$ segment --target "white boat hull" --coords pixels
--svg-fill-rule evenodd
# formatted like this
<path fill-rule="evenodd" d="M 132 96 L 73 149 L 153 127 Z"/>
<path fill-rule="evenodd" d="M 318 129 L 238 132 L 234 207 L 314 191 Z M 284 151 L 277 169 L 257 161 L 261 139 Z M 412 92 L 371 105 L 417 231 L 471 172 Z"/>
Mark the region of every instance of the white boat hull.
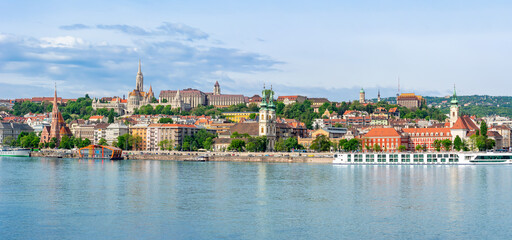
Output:
<path fill-rule="evenodd" d="M 30 149 L 14 149 L 12 150 L 0 150 L 0 156 L 4 156 L 19 157 L 30 157 Z"/>
<path fill-rule="evenodd" d="M 477 153 L 441 152 L 426 152 L 424 153 L 338 153 L 334 155 L 333 164 L 348 165 L 495 165 L 512 164 L 512 153 L 476 152 Z"/>

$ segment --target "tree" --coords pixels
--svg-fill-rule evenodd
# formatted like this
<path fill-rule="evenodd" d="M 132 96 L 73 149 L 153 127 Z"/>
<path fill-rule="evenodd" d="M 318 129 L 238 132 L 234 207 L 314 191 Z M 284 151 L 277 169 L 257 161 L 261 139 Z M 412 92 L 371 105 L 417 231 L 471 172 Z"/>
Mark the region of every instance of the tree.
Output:
<path fill-rule="evenodd" d="M 485 145 L 486 149 L 493 149 L 495 146 L 495 140 L 493 139 L 487 138 L 485 141 Z"/>
<path fill-rule="evenodd" d="M 461 151 L 463 148 L 463 143 L 460 137 L 457 135 L 454 140 L 453 145 L 453 146 L 456 151 Z"/>
<path fill-rule="evenodd" d="M 358 139 L 353 138 L 347 141 L 344 139 L 340 140 L 339 146 L 345 151 L 356 151 L 361 149 L 361 141 Z M 346 141 L 343 141 L 344 140 Z"/>
<path fill-rule="evenodd" d="M 487 132 L 488 130 L 487 125 L 485 121 L 482 121 L 480 125 L 480 135 L 485 137 L 486 140 L 487 138 Z"/>
<path fill-rule="evenodd" d="M 173 123 L 173 120 L 170 118 L 160 118 L 158 122 L 160 123 L 171 124 Z"/>
<path fill-rule="evenodd" d="M 107 142 L 104 138 L 100 138 L 99 142 L 97 143 L 100 145 L 104 146 L 108 146 Z"/>
<path fill-rule="evenodd" d="M 132 143 L 131 141 L 132 147 L 133 150 L 138 150 L 143 140 L 141 136 L 136 135 L 132 137 Z M 173 144 L 171 141 L 171 145 Z M 171 150 L 170 148 L 169 150 Z"/>
<path fill-rule="evenodd" d="M 442 142 L 441 140 L 434 140 L 434 149 L 439 152 L 441 150 Z"/>
<path fill-rule="evenodd" d="M 373 150 L 376 152 L 380 152 L 382 150 L 380 145 L 378 144 L 374 144 L 373 146 Z"/>
<path fill-rule="evenodd" d="M 122 135 L 117 137 L 117 145 L 112 145 L 115 146 L 116 146 L 124 150 L 129 150 L 131 149 L 131 145 L 133 141 L 132 140 L 133 136 L 128 133 Z"/>
<path fill-rule="evenodd" d="M 167 139 L 160 141 L 158 144 L 159 148 L 162 150 L 171 150 L 172 148 L 171 142 L 168 140 Z"/>
<path fill-rule="evenodd" d="M 294 137 L 289 137 L 284 140 L 285 150 L 288 152 L 294 149 L 304 149 L 304 147 L 300 144 L 298 143 L 298 139 Z"/>
<path fill-rule="evenodd" d="M 415 150 L 418 151 L 422 151 L 423 150 L 423 146 L 418 144 L 417 146 L 416 144 Z"/>
<path fill-rule="evenodd" d="M 256 119 L 256 115 L 257 117 L 256 113 L 252 113 L 249 115 L 249 119 Z"/>
<path fill-rule="evenodd" d="M 3 144 L 9 146 L 13 146 L 17 143 L 16 142 L 12 136 L 8 136 L 3 139 Z"/>
<path fill-rule="evenodd" d="M 51 137 L 50 143 L 49 141 L 48 147 L 52 149 L 56 147 L 57 147 L 57 138 L 53 137 L 52 139 Z"/>
<path fill-rule="evenodd" d="M 338 142 L 338 146 L 343 150 L 346 151 L 345 146 L 344 148 L 345 144 L 349 141 L 346 139 L 342 139 Z"/>
<path fill-rule="evenodd" d="M 407 149 L 405 145 L 400 145 L 398 148 L 399 151 L 402 152 L 406 151 Z"/>
<path fill-rule="evenodd" d="M 315 140 L 313 140 L 312 145 L 311 143 L 310 149 L 317 151 L 327 151 L 330 149 L 331 145 L 331 143 L 325 135 L 320 134 L 316 136 Z"/>
<path fill-rule="evenodd" d="M 443 140 L 442 141 L 442 145 L 445 150 L 446 151 L 447 151 L 451 150 L 452 142 L 450 139 L 445 139 Z"/>
<path fill-rule="evenodd" d="M 91 141 L 87 138 L 85 138 L 85 139 L 81 141 L 81 146 L 79 147 L 85 147 L 90 145 L 91 143 Z"/>
<path fill-rule="evenodd" d="M 278 152 L 284 152 L 286 148 L 285 147 L 284 141 L 281 137 L 276 143 L 274 147 L 274 150 Z M 251 152 L 254 147 L 255 149 L 255 144 L 251 142 L 247 143 L 247 150 Z"/>
<path fill-rule="evenodd" d="M 65 136 L 62 136 L 61 141 L 59 147 L 61 149 L 70 149 L 75 146 L 74 145 L 72 140 L 73 139 L 70 139 L 67 135 L 63 135 Z"/>
<path fill-rule="evenodd" d="M 262 136 L 260 137 L 250 137 L 246 138 L 246 142 L 245 149 L 250 152 L 265 152 L 266 150 L 267 144 L 268 142 L 266 136 Z M 284 146 L 283 140 L 281 139 L 277 142 L 281 142 L 281 146 Z"/>
<path fill-rule="evenodd" d="M 228 150 L 232 150 L 236 151 L 241 152 L 244 150 L 245 145 L 245 141 L 241 139 L 233 139 L 228 147 Z"/>
<path fill-rule="evenodd" d="M 108 114 L 108 123 L 113 123 L 114 121 L 115 116 L 114 109 L 110 109 L 110 112 Z"/>

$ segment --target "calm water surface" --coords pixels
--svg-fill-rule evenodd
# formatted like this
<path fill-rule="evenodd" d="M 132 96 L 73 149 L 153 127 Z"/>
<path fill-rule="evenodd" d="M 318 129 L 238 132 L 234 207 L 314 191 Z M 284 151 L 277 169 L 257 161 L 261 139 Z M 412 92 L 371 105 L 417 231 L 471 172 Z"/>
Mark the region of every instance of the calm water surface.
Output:
<path fill-rule="evenodd" d="M 241 239 L 512 239 L 512 166 L 334 166 L 327 164 L 276 164 L 254 163 L 148 161 L 81 161 L 74 159 L 18 158 L 0 157 L 0 239 Z"/>

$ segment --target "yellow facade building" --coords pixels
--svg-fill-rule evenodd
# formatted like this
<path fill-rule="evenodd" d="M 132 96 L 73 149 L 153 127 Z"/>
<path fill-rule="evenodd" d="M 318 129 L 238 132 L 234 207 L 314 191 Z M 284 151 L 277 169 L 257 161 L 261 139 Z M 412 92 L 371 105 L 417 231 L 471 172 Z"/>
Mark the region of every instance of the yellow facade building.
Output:
<path fill-rule="evenodd" d="M 148 124 L 137 124 L 130 127 L 130 134 L 135 137 L 139 136 L 141 140 L 142 141 L 137 141 L 135 150 L 146 150 L 146 140 Z"/>
<path fill-rule="evenodd" d="M 242 121 L 242 120 L 246 120 L 250 119 L 250 115 L 254 113 L 257 117 L 259 114 L 258 112 L 226 112 L 221 114 L 224 116 L 225 116 L 225 118 L 233 122 L 238 123 Z"/>

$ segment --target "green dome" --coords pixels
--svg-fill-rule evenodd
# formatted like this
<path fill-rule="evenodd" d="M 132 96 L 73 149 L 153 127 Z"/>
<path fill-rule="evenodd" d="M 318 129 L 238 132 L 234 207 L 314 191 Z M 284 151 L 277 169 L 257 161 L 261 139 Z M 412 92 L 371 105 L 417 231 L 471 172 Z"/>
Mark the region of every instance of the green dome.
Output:
<path fill-rule="evenodd" d="M 449 102 L 453 105 L 457 105 L 458 103 L 456 92 L 455 87 L 454 85 L 454 90 L 451 102 Z"/>
<path fill-rule="evenodd" d="M 361 87 L 360 93 L 364 93 L 363 87 L 362 89 Z"/>

